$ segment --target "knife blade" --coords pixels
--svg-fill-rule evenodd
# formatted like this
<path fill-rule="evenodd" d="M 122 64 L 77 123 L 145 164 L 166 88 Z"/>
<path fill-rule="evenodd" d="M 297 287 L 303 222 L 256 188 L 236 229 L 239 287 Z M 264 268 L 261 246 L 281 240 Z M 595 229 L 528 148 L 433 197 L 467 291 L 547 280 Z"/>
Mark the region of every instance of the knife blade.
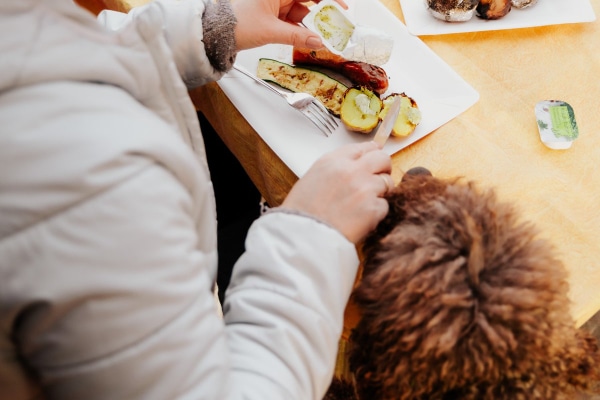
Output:
<path fill-rule="evenodd" d="M 395 98 L 383 120 L 380 125 L 373 139 L 377 143 L 383 148 L 385 143 L 389 137 L 392 131 L 393 126 L 398 116 L 400 110 L 401 104 L 401 96 L 395 96 Z"/>

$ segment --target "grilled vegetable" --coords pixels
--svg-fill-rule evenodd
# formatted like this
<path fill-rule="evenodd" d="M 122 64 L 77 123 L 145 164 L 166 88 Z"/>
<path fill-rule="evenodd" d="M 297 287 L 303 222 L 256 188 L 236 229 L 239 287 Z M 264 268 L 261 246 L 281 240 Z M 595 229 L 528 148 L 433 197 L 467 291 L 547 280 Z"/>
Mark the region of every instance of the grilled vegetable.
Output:
<path fill-rule="evenodd" d="M 375 93 L 368 89 L 363 87 L 352 87 L 346 91 L 341 108 L 341 120 L 349 130 L 364 133 L 370 133 L 378 124 L 380 119 L 379 114 L 383 106 L 383 102 Z"/>
<path fill-rule="evenodd" d="M 384 107 L 379 116 L 382 120 L 385 116 L 393 101 L 394 97 L 398 96 L 402 97 L 400 110 L 397 118 L 392 130 L 392 136 L 399 137 L 405 137 L 412 133 L 421 120 L 421 113 L 415 101 L 404 93 L 392 93 L 383 100 Z"/>
<path fill-rule="evenodd" d="M 343 63 L 349 61 L 342 56 L 333 53 L 325 48 L 319 49 L 318 50 L 298 47 L 294 47 L 293 50 L 292 57 L 294 64 L 300 64 L 317 65 L 337 71 Z"/>
<path fill-rule="evenodd" d="M 480 0 L 476 8 L 476 15 L 480 18 L 488 20 L 493 20 L 501 18 L 508 14 L 511 9 L 512 4 L 511 0 Z"/>
<path fill-rule="evenodd" d="M 314 65 L 330 69 L 339 73 L 348 79 L 356 86 L 363 86 L 381 95 L 388 89 L 389 84 L 386 72 L 383 68 L 372 64 L 358 61 L 350 61 L 325 49 L 314 50 L 310 49 L 293 47 L 293 62 L 297 65 Z"/>
<path fill-rule="evenodd" d="M 340 110 L 344 94 L 349 87 L 321 72 L 306 68 L 293 66 L 276 60 L 263 58 L 259 60 L 257 71 L 257 76 L 262 79 L 275 83 L 284 88 L 294 92 L 308 93 L 312 95 L 325 105 L 326 108 L 335 116 L 340 116 Z"/>

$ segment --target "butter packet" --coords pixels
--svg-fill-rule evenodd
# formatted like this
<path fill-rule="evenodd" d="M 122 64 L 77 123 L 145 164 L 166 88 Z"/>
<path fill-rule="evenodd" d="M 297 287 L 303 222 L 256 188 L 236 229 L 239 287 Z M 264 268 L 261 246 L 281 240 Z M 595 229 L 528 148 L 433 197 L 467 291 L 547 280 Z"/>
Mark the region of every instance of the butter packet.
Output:
<path fill-rule="evenodd" d="M 321 36 L 324 44 L 328 50 L 341 56 L 343 51 L 346 48 L 355 29 L 355 25 L 347 13 L 337 2 L 330 0 L 323 0 L 310 8 L 309 13 L 303 18 L 302 22 L 307 28 Z"/>
<path fill-rule="evenodd" d="M 388 62 L 393 48 L 394 42 L 392 37 L 375 28 L 359 25 L 357 25 L 350 39 L 350 42 L 343 52 L 343 56 L 348 60 L 365 62 L 373 65 L 380 66 Z"/>
<path fill-rule="evenodd" d="M 574 140 L 578 138 L 579 133 L 573 109 L 568 103 L 560 100 L 545 100 L 537 103 L 535 107 L 535 113 L 541 141 L 548 147 L 552 149 L 559 150 L 570 148 Z"/>
<path fill-rule="evenodd" d="M 328 50 L 350 61 L 360 61 L 380 66 L 388 61 L 394 44 L 393 38 L 385 33 L 375 28 L 355 24 L 347 12 L 336 2 L 332 0 L 324 0 L 311 7 L 309 12 L 302 20 L 303 25 L 320 36 Z"/>

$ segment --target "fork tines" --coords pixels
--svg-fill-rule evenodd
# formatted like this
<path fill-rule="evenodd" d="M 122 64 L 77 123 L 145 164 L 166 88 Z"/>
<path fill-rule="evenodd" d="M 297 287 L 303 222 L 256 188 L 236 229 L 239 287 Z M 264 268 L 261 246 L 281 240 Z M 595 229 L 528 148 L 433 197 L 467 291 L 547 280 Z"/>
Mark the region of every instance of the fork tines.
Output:
<path fill-rule="evenodd" d="M 305 107 L 304 113 L 308 118 L 314 124 L 318 127 L 321 132 L 328 136 L 332 134 L 338 126 L 338 122 L 336 120 L 321 103 L 317 101 L 313 101 L 309 106 Z"/>

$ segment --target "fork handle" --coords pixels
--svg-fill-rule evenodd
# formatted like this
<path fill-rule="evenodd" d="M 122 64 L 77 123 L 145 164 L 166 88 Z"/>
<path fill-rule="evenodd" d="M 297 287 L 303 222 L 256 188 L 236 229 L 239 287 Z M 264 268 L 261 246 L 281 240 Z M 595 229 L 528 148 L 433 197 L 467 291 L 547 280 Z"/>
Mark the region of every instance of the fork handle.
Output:
<path fill-rule="evenodd" d="M 248 71 L 244 68 L 234 64 L 233 68 L 238 71 L 254 80 L 256 82 L 264 86 L 273 92 L 277 94 L 282 97 L 285 97 L 285 95 L 263 80 L 257 77 Z"/>

